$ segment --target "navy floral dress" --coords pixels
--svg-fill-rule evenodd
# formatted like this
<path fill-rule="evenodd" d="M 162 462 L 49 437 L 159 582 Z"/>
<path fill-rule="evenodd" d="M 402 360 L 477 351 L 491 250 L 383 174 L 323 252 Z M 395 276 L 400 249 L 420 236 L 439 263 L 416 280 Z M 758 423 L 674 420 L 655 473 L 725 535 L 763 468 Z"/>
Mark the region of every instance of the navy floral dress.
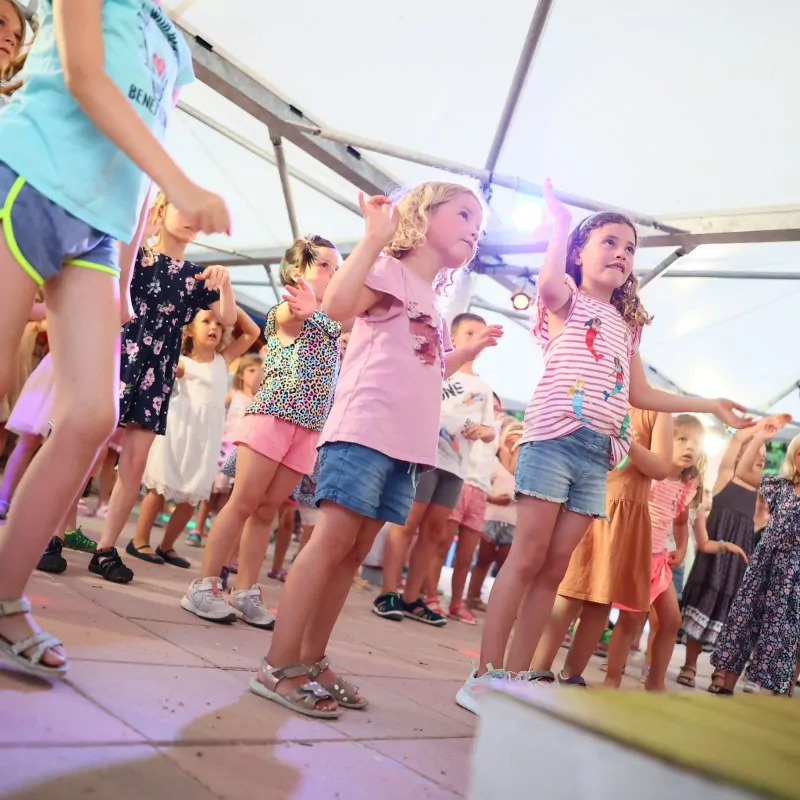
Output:
<path fill-rule="evenodd" d="M 139 252 L 131 283 L 131 298 L 135 317 L 123 327 L 121 337 L 120 404 L 120 425 L 136 423 L 158 435 L 165 435 L 169 402 L 176 376 L 181 347 L 183 327 L 191 322 L 199 310 L 207 309 L 219 299 L 219 291 L 210 291 L 194 277 L 204 269 L 188 261 L 177 260 L 142 247 Z"/>
<path fill-rule="evenodd" d="M 762 481 L 761 492 L 769 507 L 770 519 L 756 548 L 718 639 L 711 661 L 715 667 L 740 675 L 752 652 L 752 659 L 748 677 L 763 688 L 786 696 L 793 688 L 795 668 L 800 652 L 800 497 L 792 480 L 767 475 Z"/>

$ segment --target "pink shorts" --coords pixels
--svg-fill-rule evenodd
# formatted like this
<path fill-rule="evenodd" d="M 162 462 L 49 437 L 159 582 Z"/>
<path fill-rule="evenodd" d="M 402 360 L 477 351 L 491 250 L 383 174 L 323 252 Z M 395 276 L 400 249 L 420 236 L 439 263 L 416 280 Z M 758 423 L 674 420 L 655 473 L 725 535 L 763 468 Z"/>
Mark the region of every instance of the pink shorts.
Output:
<path fill-rule="evenodd" d="M 672 582 L 672 571 L 668 563 L 669 557 L 669 551 L 663 551 L 661 552 L 652 554 L 651 565 L 651 580 L 650 605 L 663 594 Z M 644 613 L 647 609 L 635 609 L 618 604 L 612 606 L 618 610 L 636 613 Z"/>
<path fill-rule="evenodd" d="M 243 417 L 236 427 L 234 443 L 238 445 L 244 445 L 261 455 L 303 475 L 312 474 L 317 459 L 317 445 L 320 433 L 272 416 L 260 414 L 251 414 Z"/>
<path fill-rule="evenodd" d="M 450 516 L 449 521 L 455 522 L 459 525 L 479 532 L 483 530 L 488 494 L 483 490 L 470 484 L 464 483 L 459 499 Z"/>

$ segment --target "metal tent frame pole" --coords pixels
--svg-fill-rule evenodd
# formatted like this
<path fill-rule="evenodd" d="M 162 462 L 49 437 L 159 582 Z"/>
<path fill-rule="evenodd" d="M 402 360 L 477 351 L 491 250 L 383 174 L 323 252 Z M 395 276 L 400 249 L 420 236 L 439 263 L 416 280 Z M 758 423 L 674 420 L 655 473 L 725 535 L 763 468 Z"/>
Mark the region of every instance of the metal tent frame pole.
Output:
<path fill-rule="evenodd" d="M 271 136 L 272 143 L 274 150 L 276 163 L 278 170 L 285 204 L 293 237 L 296 240 L 300 237 L 295 206 L 292 195 L 290 181 L 282 143 L 280 136 Z"/>
<path fill-rule="evenodd" d="M 665 272 L 681 258 L 691 252 L 691 249 L 688 250 L 680 246 L 671 254 L 664 259 L 653 269 L 639 278 L 639 289 L 643 288 L 659 277 L 663 276 Z"/>

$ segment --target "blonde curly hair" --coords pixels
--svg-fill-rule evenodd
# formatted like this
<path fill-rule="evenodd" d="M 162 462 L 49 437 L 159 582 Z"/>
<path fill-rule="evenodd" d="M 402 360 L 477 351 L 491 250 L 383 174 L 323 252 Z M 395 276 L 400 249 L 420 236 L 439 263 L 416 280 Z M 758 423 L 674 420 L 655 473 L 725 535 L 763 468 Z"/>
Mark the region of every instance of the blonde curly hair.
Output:
<path fill-rule="evenodd" d="M 192 329 L 200 314 L 205 313 L 209 313 L 216 318 L 212 311 L 200 309 L 190 324 L 183 326 L 182 333 L 181 356 L 192 357 L 194 350 L 194 340 L 192 334 Z M 221 353 L 228 345 L 231 341 L 234 327 L 223 327 L 223 332 L 216 347 L 216 353 Z"/>
<path fill-rule="evenodd" d="M 587 243 L 592 232 L 608 224 L 622 224 L 630 227 L 634 235 L 634 244 L 638 246 L 638 232 L 632 220 L 619 212 L 600 212 L 583 220 L 572 232 L 568 240 L 566 272 L 579 288 L 582 281 L 582 270 L 576 259 Z M 630 328 L 639 328 L 649 325 L 653 319 L 646 311 L 638 294 L 638 279 L 633 271 L 623 285 L 612 293 L 610 303 L 617 309 Z"/>

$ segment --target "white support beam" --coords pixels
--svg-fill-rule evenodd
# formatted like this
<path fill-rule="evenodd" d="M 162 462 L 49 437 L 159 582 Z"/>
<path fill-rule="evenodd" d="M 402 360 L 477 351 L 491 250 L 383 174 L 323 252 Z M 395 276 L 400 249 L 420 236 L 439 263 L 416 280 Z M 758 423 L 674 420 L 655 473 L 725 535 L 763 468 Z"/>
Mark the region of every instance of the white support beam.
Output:
<path fill-rule="evenodd" d="M 293 237 L 296 241 L 300 237 L 295 206 L 292 194 L 288 171 L 282 141 L 280 136 L 271 134 L 271 139 L 274 150 L 275 159 L 279 174 L 285 205 L 287 212 Z"/>
<path fill-rule="evenodd" d="M 748 231 L 800 230 L 800 204 L 791 204 L 700 212 L 676 215 L 661 215 L 660 218 L 676 226 L 695 233 L 732 233 Z"/>

